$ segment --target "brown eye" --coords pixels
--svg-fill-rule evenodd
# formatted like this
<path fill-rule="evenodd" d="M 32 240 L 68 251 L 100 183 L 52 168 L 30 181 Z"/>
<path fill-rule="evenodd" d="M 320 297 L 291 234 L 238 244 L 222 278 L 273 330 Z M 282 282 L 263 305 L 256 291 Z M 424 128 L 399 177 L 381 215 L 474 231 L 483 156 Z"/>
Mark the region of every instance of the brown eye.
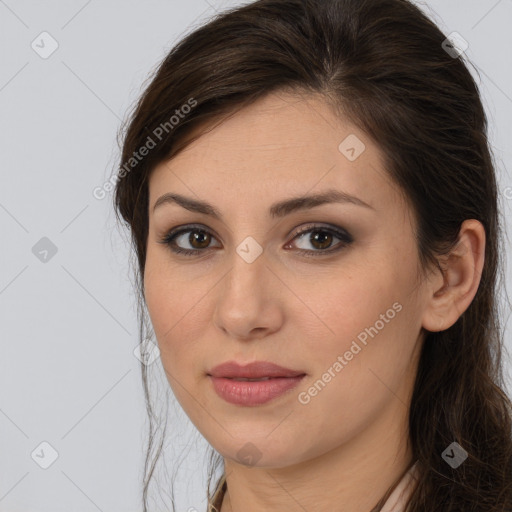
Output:
<path fill-rule="evenodd" d="M 311 243 L 318 249 L 326 249 L 331 245 L 333 238 L 335 238 L 332 234 L 325 231 L 319 230 L 311 233 L 316 233 L 315 235 L 311 234 L 309 239 Z M 314 244 L 319 244 L 315 246 Z"/>
<path fill-rule="evenodd" d="M 186 255 L 198 255 L 204 253 L 206 249 L 210 246 L 211 242 L 214 237 L 206 230 L 201 227 L 197 227 L 189 226 L 188 228 L 173 230 L 168 234 L 159 242 L 165 245 L 168 245 L 173 252 Z"/>
<path fill-rule="evenodd" d="M 210 242 L 211 238 L 210 234 L 204 231 L 196 231 L 190 230 L 189 233 L 188 241 L 190 245 L 197 249 L 202 249 L 208 247 Z"/>
<path fill-rule="evenodd" d="M 353 239 L 350 234 L 349 234 L 343 230 L 324 227 L 316 225 L 308 225 L 295 236 L 294 239 L 310 244 L 314 250 L 310 250 L 303 247 L 298 247 L 306 254 L 317 256 L 317 255 L 328 254 L 335 252 L 352 243 Z M 336 239 L 341 241 L 332 248 L 331 247 Z M 288 248 L 293 244 L 287 244 Z"/>

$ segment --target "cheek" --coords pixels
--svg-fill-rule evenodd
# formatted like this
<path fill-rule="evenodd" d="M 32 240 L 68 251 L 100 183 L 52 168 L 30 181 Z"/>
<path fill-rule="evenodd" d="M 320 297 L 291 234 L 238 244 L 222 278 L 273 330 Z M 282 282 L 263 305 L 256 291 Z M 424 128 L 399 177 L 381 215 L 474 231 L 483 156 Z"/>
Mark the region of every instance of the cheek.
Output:
<path fill-rule="evenodd" d="M 418 309 L 410 293 L 413 276 L 404 266 L 401 272 L 396 266 L 381 259 L 381 264 L 377 267 L 363 265 L 360 272 L 355 269 L 337 279 L 321 280 L 323 293 L 309 294 L 307 321 L 303 321 L 302 330 L 307 352 L 315 357 L 309 358 L 315 379 L 332 382 L 328 387 L 344 389 L 342 393 L 330 398 L 344 400 L 347 391 L 353 396 L 362 396 L 372 392 L 372 386 L 378 384 L 378 375 L 386 382 L 395 383 L 407 369 L 419 330 Z M 336 378 L 329 377 L 334 373 Z"/>
<path fill-rule="evenodd" d="M 167 262 L 157 262 L 153 260 L 147 265 L 145 275 L 145 288 L 146 302 L 151 322 L 160 351 L 162 363 L 166 371 L 176 377 L 180 382 L 192 384 L 192 379 L 198 378 L 206 369 L 203 364 L 204 358 L 204 344 L 205 334 L 208 330 L 212 315 L 211 308 L 211 300 L 209 292 L 213 284 L 206 279 L 197 279 L 191 280 L 189 276 L 175 268 L 170 268 Z"/>
<path fill-rule="evenodd" d="M 341 346 L 353 338 L 380 319 L 379 315 L 392 308 L 394 302 L 400 299 L 401 292 L 399 283 L 390 276 L 390 271 L 381 267 L 372 267 L 363 263 L 359 268 L 351 267 L 350 271 L 346 271 L 341 275 L 332 274 L 326 278 L 318 277 L 316 290 L 310 289 L 302 291 L 302 297 L 309 297 L 307 303 L 312 329 L 315 319 L 318 336 L 323 337 L 327 340 L 339 340 Z"/>
<path fill-rule="evenodd" d="M 333 311 L 331 327 L 337 335 L 318 336 L 308 348 L 308 359 L 311 363 L 311 376 L 297 392 L 298 410 L 316 422 L 325 435 L 325 443 L 329 444 L 333 438 L 346 440 L 370 424 L 386 405 L 397 401 L 405 401 L 404 383 L 411 381 L 409 373 L 413 365 L 414 337 L 407 315 L 407 305 L 397 301 L 391 304 L 384 300 L 367 304 L 363 311 L 358 310 L 347 301 L 342 303 L 346 314 Z M 380 319 L 383 312 L 385 320 Z"/>
<path fill-rule="evenodd" d="M 146 303 L 160 353 L 161 362 L 167 379 L 175 397 L 195 422 L 200 420 L 195 416 L 199 411 L 194 411 L 197 404 L 192 400 L 188 391 L 195 389 L 204 371 L 200 340 L 205 329 L 204 320 L 207 316 L 202 308 L 204 303 L 200 300 L 204 293 L 192 292 L 190 288 L 190 283 L 183 282 L 172 273 L 172 277 L 161 272 L 148 272 L 145 282 Z"/>

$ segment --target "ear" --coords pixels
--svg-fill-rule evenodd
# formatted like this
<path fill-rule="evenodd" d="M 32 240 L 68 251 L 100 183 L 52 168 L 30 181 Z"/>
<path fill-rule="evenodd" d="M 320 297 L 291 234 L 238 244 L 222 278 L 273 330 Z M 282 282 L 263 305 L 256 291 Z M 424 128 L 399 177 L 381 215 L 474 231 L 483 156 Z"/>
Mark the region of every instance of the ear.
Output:
<path fill-rule="evenodd" d="M 475 296 L 479 286 L 485 257 L 485 245 L 486 239 L 484 227 L 479 221 L 472 219 L 464 221 L 459 232 L 459 239 L 457 244 L 451 252 L 440 259 L 440 265 L 443 270 L 442 276 L 438 271 L 434 278 L 429 281 L 427 302 L 422 321 L 422 326 L 427 330 L 433 332 L 446 330 L 453 325 L 469 306 Z"/>

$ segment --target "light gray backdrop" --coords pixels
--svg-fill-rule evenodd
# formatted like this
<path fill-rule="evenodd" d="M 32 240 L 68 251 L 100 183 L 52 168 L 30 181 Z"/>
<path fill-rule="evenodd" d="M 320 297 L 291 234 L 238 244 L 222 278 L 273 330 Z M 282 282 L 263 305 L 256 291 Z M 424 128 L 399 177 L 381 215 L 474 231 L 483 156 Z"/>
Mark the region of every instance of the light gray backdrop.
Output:
<path fill-rule="evenodd" d="M 142 473 L 145 430 L 145 415 L 138 360 L 133 352 L 138 343 L 134 296 L 129 271 L 127 244 L 117 231 L 109 197 L 98 201 L 91 192 L 108 178 L 118 158 L 115 136 L 122 119 L 140 93 L 143 82 L 176 40 L 220 10 L 242 2 L 206 0 L 70 0 L 66 1 L 0 0 L 0 225 L 1 229 L 0 270 L 0 512 L 127 511 L 141 510 L 139 481 Z M 511 147 L 512 131 L 512 0 L 432 0 L 421 4 L 447 34 L 458 31 L 470 45 L 466 52 L 481 72 L 482 90 L 491 125 L 490 135 L 500 172 L 500 197 L 505 215 L 510 216 L 512 205 Z M 178 510 L 205 510 L 202 470 L 206 444 L 179 410 L 180 426 L 171 445 L 191 449 L 178 482 Z M 511 348 L 511 329 L 507 329 L 507 346 Z M 507 283 L 511 283 L 511 268 L 507 268 Z M 507 238 L 508 262 L 512 256 Z"/>

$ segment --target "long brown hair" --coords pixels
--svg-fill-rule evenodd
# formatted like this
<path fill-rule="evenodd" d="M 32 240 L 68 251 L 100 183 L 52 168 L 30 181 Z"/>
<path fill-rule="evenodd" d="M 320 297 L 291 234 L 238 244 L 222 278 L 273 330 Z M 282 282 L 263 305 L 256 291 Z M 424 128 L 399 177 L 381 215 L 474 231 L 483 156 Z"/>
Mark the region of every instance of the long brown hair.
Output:
<path fill-rule="evenodd" d="M 409 428 L 414 460 L 419 460 L 420 479 L 407 505 L 407 512 L 512 511 L 512 403 L 504 391 L 503 366 L 503 332 L 499 321 L 498 288 L 501 276 L 501 224 L 494 164 L 487 137 L 487 120 L 476 84 L 464 61 L 467 57 L 447 51 L 446 36 L 419 8 L 407 0 L 261 0 L 225 11 L 184 37 L 159 65 L 121 132 L 122 155 L 114 195 L 115 209 L 129 227 L 135 252 L 141 340 L 146 340 L 143 283 L 148 227 L 148 179 L 154 166 L 174 156 L 202 133 L 190 137 L 192 129 L 216 122 L 272 92 L 287 90 L 321 94 L 334 109 L 370 136 L 385 154 L 387 171 L 409 200 L 416 218 L 416 237 L 423 271 L 439 265 L 437 257 L 448 252 L 456 244 L 462 221 L 475 218 L 484 225 L 486 236 L 485 262 L 475 299 L 452 327 L 443 331 L 426 333 L 411 403 Z M 144 507 L 147 511 L 147 490 L 163 444 L 159 444 L 152 460 L 155 430 L 150 429 L 143 487 Z M 464 463 L 454 470 L 441 455 L 455 441 L 469 453 Z M 141 364 L 150 423 L 155 419 L 147 382 L 147 366 Z M 207 492 L 209 497 L 212 474 L 223 459 L 212 450 Z M 135 161 L 132 155 L 144 146 L 152 148 Z"/>

